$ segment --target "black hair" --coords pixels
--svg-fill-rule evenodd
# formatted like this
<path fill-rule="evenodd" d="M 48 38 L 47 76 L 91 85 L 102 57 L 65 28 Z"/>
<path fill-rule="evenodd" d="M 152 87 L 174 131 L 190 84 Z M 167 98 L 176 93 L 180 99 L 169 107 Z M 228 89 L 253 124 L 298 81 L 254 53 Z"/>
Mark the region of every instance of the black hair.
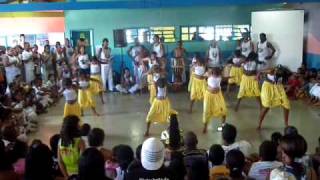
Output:
<path fill-rule="evenodd" d="M 211 146 L 209 152 L 209 159 L 213 165 L 221 165 L 223 162 L 225 157 L 225 153 L 224 150 L 221 145 L 217 144 L 215 144 Z"/>
<path fill-rule="evenodd" d="M 9 125 L 5 126 L 2 130 L 2 138 L 8 141 L 12 142 L 16 141 L 16 139 L 18 135 L 18 133 L 15 126 L 13 125 Z"/>
<path fill-rule="evenodd" d="M 276 144 L 279 145 L 279 143 L 282 137 L 282 134 L 279 132 L 276 132 L 272 133 L 271 137 L 271 141 Z"/>
<path fill-rule="evenodd" d="M 102 146 L 104 141 L 105 135 L 104 131 L 102 130 L 104 129 L 97 128 L 93 128 L 88 135 L 88 141 L 90 146 L 93 147 L 97 147 Z"/>
<path fill-rule="evenodd" d="M 104 162 L 104 158 L 100 151 L 95 148 L 87 148 L 82 154 L 79 161 L 79 180 L 105 180 L 104 166 L 105 160 Z"/>
<path fill-rule="evenodd" d="M 91 60 L 94 61 L 98 61 L 98 60 L 97 56 L 93 55 L 95 56 L 92 56 Z"/>
<path fill-rule="evenodd" d="M 184 137 L 184 145 L 187 147 L 185 148 L 194 149 L 197 147 L 198 141 L 197 137 L 195 133 L 191 131 L 190 131 L 186 133 Z"/>
<path fill-rule="evenodd" d="M 44 144 L 40 143 L 41 144 L 33 144 L 30 148 L 28 153 L 26 157 L 25 174 L 25 180 L 35 180 L 46 179 L 51 180 L 53 179 L 52 174 L 52 169 L 53 163 L 52 154 L 48 146 Z"/>
<path fill-rule="evenodd" d="M 264 33 L 260 33 L 260 36 L 262 36 L 266 37 L 266 34 Z"/>
<path fill-rule="evenodd" d="M 156 81 L 156 85 L 161 88 L 164 88 L 166 85 L 166 79 L 162 77 L 161 77 Z"/>
<path fill-rule="evenodd" d="M 121 170 L 126 171 L 129 165 L 134 159 L 134 153 L 131 147 L 127 145 L 122 145 L 122 144 L 114 147 L 113 150 L 112 150 L 116 160 L 118 163 L 121 169 Z"/>
<path fill-rule="evenodd" d="M 58 146 L 60 138 L 60 134 L 56 134 L 52 136 L 51 135 L 50 142 L 50 147 L 52 152 L 55 157 L 59 156 L 58 155 Z"/>
<path fill-rule="evenodd" d="M 226 124 L 223 129 L 222 132 L 222 137 L 225 142 L 229 144 L 230 144 L 234 143 L 237 135 L 237 131 L 236 127 L 230 124 Z"/>
<path fill-rule="evenodd" d="M 20 37 L 23 37 L 21 36 L 25 37 L 25 34 L 20 34 Z"/>
<path fill-rule="evenodd" d="M 7 149 L 7 155 L 10 160 L 11 163 L 15 163 L 18 159 L 23 158 L 25 158 L 26 154 L 27 154 L 28 146 L 26 143 L 18 140 L 13 143 L 12 142 L 12 147 L 8 148 Z"/>
<path fill-rule="evenodd" d="M 299 134 L 297 128 L 293 126 L 288 126 L 286 127 L 285 127 L 284 131 L 284 135 L 293 135 L 294 136 Z"/>
<path fill-rule="evenodd" d="M 88 136 L 89 133 L 91 129 L 91 126 L 89 124 L 85 123 L 81 126 L 80 131 L 80 135 L 83 136 Z"/>
<path fill-rule="evenodd" d="M 108 38 L 104 38 L 102 41 L 102 43 L 107 42 L 109 42 Z"/>
<path fill-rule="evenodd" d="M 264 161 L 275 161 L 277 156 L 277 146 L 274 142 L 270 141 L 265 141 L 260 145 L 259 150 L 259 155 L 263 162 Z"/>
<path fill-rule="evenodd" d="M 296 158 L 300 158 L 305 155 L 305 154 L 307 150 L 307 144 L 304 138 L 300 135 L 294 135 L 296 136 L 290 135 L 286 135 L 281 138 L 280 145 L 282 150 L 289 158 L 293 160 Z"/>
<path fill-rule="evenodd" d="M 175 150 L 180 148 L 181 144 L 181 140 L 179 124 L 178 121 L 177 116 L 176 114 L 172 114 L 170 117 L 169 134 L 169 144 L 170 148 Z"/>
<path fill-rule="evenodd" d="M 241 50 L 238 50 L 238 49 L 234 51 L 234 55 L 237 57 L 241 56 Z"/>
<path fill-rule="evenodd" d="M 64 86 L 67 87 L 73 86 L 72 85 L 72 79 L 70 78 L 65 78 L 64 81 Z"/>
<path fill-rule="evenodd" d="M 159 35 L 157 34 L 156 34 L 153 36 L 157 38 L 160 39 Z"/>
<path fill-rule="evenodd" d="M 219 67 L 213 67 L 212 69 L 212 73 L 216 76 L 220 76 L 222 72 L 222 69 Z"/>
<path fill-rule="evenodd" d="M 1 158 L 0 165 L 0 172 L 3 171 L 13 170 L 12 164 L 10 163 L 10 159 L 8 157 L 6 153 L 4 142 L 0 139 L 0 160 Z"/>
<path fill-rule="evenodd" d="M 74 138 L 76 138 L 80 136 L 79 127 L 78 129 L 79 124 L 79 120 L 80 121 L 78 117 L 73 115 L 69 115 L 71 116 L 66 116 L 63 120 L 63 122 L 60 133 L 61 139 L 61 145 L 64 146 L 69 146 L 70 144 L 74 144 Z"/>
<path fill-rule="evenodd" d="M 48 79 L 51 79 L 49 78 L 54 77 L 54 74 L 50 73 L 49 75 L 48 73 Z"/>
<path fill-rule="evenodd" d="M 244 169 L 245 163 L 245 157 L 243 153 L 239 150 L 233 149 L 228 152 L 226 156 L 226 162 L 228 169 L 229 167 L 230 173 L 230 177 L 233 178 L 237 178 L 242 177 L 243 167 Z"/>
<path fill-rule="evenodd" d="M 44 46 L 44 49 L 49 48 L 50 51 L 50 44 L 49 46 L 48 44 Z"/>
<path fill-rule="evenodd" d="M 247 59 L 246 57 L 246 61 L 256 61 L 258 57 L 258 54 L 252 51 L 252 52 L 249 53 Z"/>
<path fill-rule="evenodd" d="M 140 160 L 141 160 L 141 156 L 142 144 L 141 144 L 137 146 L 135 154 L 137 159 Z"/>

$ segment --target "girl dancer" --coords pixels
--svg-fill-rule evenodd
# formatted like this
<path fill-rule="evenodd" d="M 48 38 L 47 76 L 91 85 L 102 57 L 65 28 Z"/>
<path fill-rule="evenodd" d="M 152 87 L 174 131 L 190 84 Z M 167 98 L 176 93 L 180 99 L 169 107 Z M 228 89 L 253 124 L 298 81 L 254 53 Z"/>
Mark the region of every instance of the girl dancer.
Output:
<path fill-rule="evenodd" d="M 156 84 L 155 84 L 160 77 L 160 69 L 159 65 L 153 65 L 147 77 L 148 85 L 148 89 L 150 94 L 149 101 L 150 105 L 152 105 L 154 98 L 155 100 L 156 94 Z"/>
<path fill-rule="evenodd" d="M 147 124 L 147 128 L 144 136 L 148 136 L 151 123 L 167 123 L 171 114 L 177 114 L 176 110 L 171 109 L 171 104 L 167 96 L 167 92 L 166 79 L 164 78 L 159 78 L 156 82 L 156 97 L 153 101 L 150 109 L 147 116 L 146 120 Z"/>
<path fill-rule="evenodd" d="M 71 79 L 69 78 L 67 79 L 65 79 L 65 88 L 63 91 L 63 95 L 65 99 L 64 113 L 64 117 L 71 115 L 74 115 L 80 118 L 81 114 L 81 111 L 80 106 L 78 102 L 77 94 L 77 90 L 76 86 L 74 86 Z"/>
<path fill-rule="evenodd" d="M 229 77 L 227 91 L 229 94 L 230 86 L 236 84 L 234 85 L 239 86 L 241 82 L 241 79 L 243 74 L 243 70 L 241 66 L 241 65 L 243 62 L 243 58 L 240 50 L 236 50 L 234 53 L 234 57 L 232 59 L 232 68 L 231 66 Z"/>
<path fill-rule="evenodd" d="M 80 76 L 78 83 L 79 88 L 78 93 L 78 102 L 80 106 L 81 110 L 81 116 L 83 116 L 83 110 L 90 107 L 92 110 L 94 114 L 94 115 L 99 116 L 99 115 L 96 111 L 95 106 L 96 108 L 96 103 L 90 88 L 90 80 L 95 81 L 97 81 L 96 80 L 88 78 L 87 74 L 81 73 Z"/>
<path fill-rule="evenodd" d="M 217 117 L 222 118 L 222 127 L 219 127 L 217 131 L 221 131 L 223 126 L 224 126 L 226 119 L 227 109 L 225 101 L 222 93 L 220 84 L 222 79 L 220 69 L 216 67 L 214 68 L 209 70 L 208 73 L 207 85 L 208 85 L 204 95 L 204 99 L 203 108 L 204 108 L 203 115 L 203 122 L 204 124 L 203 133 L 207 133 L 207 125 L 211 120 L 212 118 Z"/>
<path fill-rule="evenodd" d="M 90 81 L 90 85 L 91 91 L 94 95 L 99 94 L 102 104 L 104 104 L 103 93 L 103 89 L 101 75 L 101 69 L 100 64 L 96 56 L 93 56 L 92 59 L 90 67 L 90 71 L 91 75 L 90 78 L 94 80 L 92 80 Z"/>

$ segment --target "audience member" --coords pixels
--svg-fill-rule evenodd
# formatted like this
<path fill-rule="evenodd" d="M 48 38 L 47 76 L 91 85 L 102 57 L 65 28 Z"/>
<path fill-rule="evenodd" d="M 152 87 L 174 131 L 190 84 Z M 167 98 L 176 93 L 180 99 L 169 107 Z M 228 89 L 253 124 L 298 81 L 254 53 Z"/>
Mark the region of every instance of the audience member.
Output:
<path fill-rule="evenodd" d="M 140 144 L 136 149 L 135 156 L 136 156 L 134 160 L 131 162 L 128 168 L 128 172 L 132 171 L 136 169 L 142 168 L 141 159 L 141 154 L 142 144 Z"/>
<path fill-rule="evenodd" d="M 242 179 L 246 179 L 244 175 L 243 171 L 245 164 L 245 157 L 243 153 L 239 150 L 233 149 L 229 151 L 228 152 L 226 156 L 226 164 L 227 166 L 230 171 L 230 178 L 233 179 L 241 180 Z"/>
<path fill-rule="evenodd" d="M 88 135 L 88 139 L 89 147 L 93 147 L 98 149 L 103 155 L 105 160 L 111 160 L 112 158 L 112 154 L 111 150 L 109 150 L 103 147 L 104 139 L 105 139 L 105 135 L 103 129 L 97 128 L 93 128 Z"/>
<path fill-rule="evenodd" d="M 133 160 L 134 158 L 134 153 L 131 147 L 127 145 L 119 145 L 115 147 L 114 148 L 114 155 L 117 162 L 119 166 L 119 167 L 116 168 L 116 177 L 113 179 L 118 180 L 123 180 L 126 174 L 128 167 Z"/>
<path fill-rule="evenodd" d="M 88 146 L 89 148 L 88 138 L 89 132 L 90 134 L 91 126 L 89 124 L 85 123 L 81 126 L 80 131 L 81 139 L 83 140 L 87 148 Z"/>
<path fill-rule="evenodd" d="M 3 180 L 18 180 L 20 179 L 18 175 L 18 174 L 15 173 L 13 168 L 11 164 L 9 159 L 6 154 L 4 142 L 2 141 L 0 141 L 0 179 Z"/>
<path fill-rule="evenodd" d="M 210 173 L 210 180 L 216 180 L 223 177 L 228 177 L 230 174 L 230 170 L 223 164 L 225 156 L 225 153 L 221 145 L 215 144 L 210 147 L 209 154 L 209 158 L 212 168 L 211 166 Z"/>
<path fill-rule="evenodd" d="M 53 172 L 54 176 L 62 177 L 63 176 L 60 170 L 58 160 L 58 149 L 60 138 L 60 134 L 56 134 L 52 136 L 51 135 L 50 142 L 50 146 L 53 156 L 52 154 L 53 164 Z"/>

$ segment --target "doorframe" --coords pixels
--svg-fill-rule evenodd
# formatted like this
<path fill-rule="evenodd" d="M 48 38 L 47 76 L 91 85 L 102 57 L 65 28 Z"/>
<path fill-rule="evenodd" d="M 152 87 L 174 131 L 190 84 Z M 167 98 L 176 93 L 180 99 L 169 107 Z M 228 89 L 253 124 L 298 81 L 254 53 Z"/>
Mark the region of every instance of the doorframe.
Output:
<path fill-rule="evenodd" d="M 89 42 L 91 45 L 91 52 L 92 56 L 96 54 L 95 53 L 94 47 L 95 49 L 94 40 L 94 29 L 90 28 L 88 29 L 71 29 L 70 32 L 70 41 L 72 38 L 72 32 L 75 31 L 89 31 L 90 35 L 90 42 Z"/>

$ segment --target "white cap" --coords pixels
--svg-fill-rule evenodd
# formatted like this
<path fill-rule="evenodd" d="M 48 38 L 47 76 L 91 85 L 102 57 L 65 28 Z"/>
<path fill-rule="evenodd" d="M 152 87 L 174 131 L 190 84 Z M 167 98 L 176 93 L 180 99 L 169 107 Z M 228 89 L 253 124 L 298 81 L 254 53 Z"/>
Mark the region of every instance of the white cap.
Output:
<path fill-rule="evenodd" d="M 283 170 L 283 169 L 278 168 L 273 170 L 272 169 L 270 176 L 270 180 L 296 180 L 296 177 L 295 179 L 294 175 L 291 174 Z"/>
<path fill-rule="evenodd" d="M 164 160 L 164 146 L 162 142 L 159 139 L 155 138 L 147 138 L 149 139 L 145 140 L 142 146 L 141 155 L 141 162 L 143 167 L 148 170 L 157 170 L 161 168 L 163 164 Z"/>

